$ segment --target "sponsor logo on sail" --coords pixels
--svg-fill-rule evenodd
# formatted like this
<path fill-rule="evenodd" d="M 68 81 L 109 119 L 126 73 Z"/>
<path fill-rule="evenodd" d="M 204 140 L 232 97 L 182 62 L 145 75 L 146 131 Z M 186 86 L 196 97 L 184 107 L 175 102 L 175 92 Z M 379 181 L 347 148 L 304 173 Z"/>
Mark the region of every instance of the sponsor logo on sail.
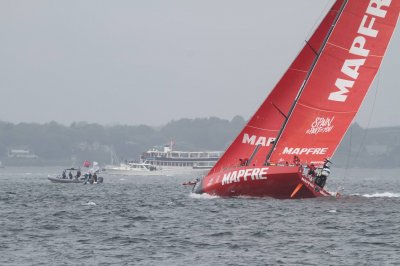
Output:
<path fill-rule="evenodd" d="M 296 155 L 324 155 L 327 153 L 328 149 L 329 148 L 302 148 L 298 147 L 294 148 L 290 147 L 285 147 L 283 151 L 283 154 Z"/>
<path fill-rule="evenodd" d="M 268 139 L 264 136 L 248 135 L 250 134 L 244 133 L 242 141 L 243 144 L 258 145 L 265 146 L 269 146 L 274 143 L 275 139 L 276 138 L 270 137 Z"/>
<path fill-rule="evenodd" d="M 224 174 L 221 184 L 224 185 L 232 183 L 235 183 L 243 181 L 253 180 L 266 180 L 267 178 L 266 173 L 267 175 L 268 167 L 264 167 L 262 168 L 251 168 L 232 171 Z"/>
<path fill-rule="evenodd" d="M 311 126 L 306 132 L 306 134 L 315 135 L 319 134 L 320 133 L 328 133 L 332 131 L 334 127 L 333 125 L 333 121 L 335 117 L 335 116 L 331 117 L 318 117 L 315 119 L 311 125 Z"/>
<path fill-rule="evenodd" d="M 338 78 L 335 83 L 335 86 L 338 91 L 331 92 L 328 99 L 331 101 L 344 102 L 347 100 L 349 90 L 353 87 L 359 76 L 359 70 L 364 64 L 371 50 L 365 48 L 368 38 L 377 38 L 379 31 L 375 27 L 376 18 L 385 18 L 387 13 L 386 8 L 390 6 L 392 0 L 371 0 L 364 15 L 358 30 L 358 36 L 355 38 L 349 51 L 349 57 L 352 59 L 346 59 L 342 67 L 341 72 L 347 76 L 346 79 L 342 78 Z M 385 23 L 379 22 L 380 25 Z"/>

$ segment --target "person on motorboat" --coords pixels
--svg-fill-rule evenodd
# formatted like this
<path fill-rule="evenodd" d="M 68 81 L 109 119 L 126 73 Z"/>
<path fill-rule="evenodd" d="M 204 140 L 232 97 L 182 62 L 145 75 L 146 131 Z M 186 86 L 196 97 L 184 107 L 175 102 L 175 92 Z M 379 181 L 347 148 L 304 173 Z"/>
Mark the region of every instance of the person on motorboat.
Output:
<path fill-rule="evenodd" d="M 66 170 L 64 170 L 62 174 L 62 178 L 65 179 L 66 179 Z"/>
<path fill-rule="evenodd" d="M 72 179 L 73 177 L 72 172 L 70 170 L 69 172 L 68 176 L 69 174 L 69 179 Z"/>
<path fill-rule="evenodd" d="M 98 183 L 97 182 L 97 176 L 96 171 L 93 175 L 93 178 L 94 182 Z"/>
<path fill-rule="evenodd" d="M 76 176 L 77 180 L 81 175 L 81 171 L 79 170 L 77 170 Z"/>

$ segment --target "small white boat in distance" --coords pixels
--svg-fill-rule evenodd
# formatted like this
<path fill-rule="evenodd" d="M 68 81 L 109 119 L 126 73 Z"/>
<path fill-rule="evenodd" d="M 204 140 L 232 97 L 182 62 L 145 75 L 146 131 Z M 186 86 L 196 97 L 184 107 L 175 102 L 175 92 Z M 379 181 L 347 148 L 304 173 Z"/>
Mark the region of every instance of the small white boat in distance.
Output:
<path fill-rule="evenodd" d="M 158 175 L 162 175 L 161 170 L 150 164 L 146 162 L 137 162 L 131 161 L 126 163 L 122 163 L 118 166 L 114 165 L 109 165 L 104 167 L 105 173 L 112 175 L 138 176 Z"/>

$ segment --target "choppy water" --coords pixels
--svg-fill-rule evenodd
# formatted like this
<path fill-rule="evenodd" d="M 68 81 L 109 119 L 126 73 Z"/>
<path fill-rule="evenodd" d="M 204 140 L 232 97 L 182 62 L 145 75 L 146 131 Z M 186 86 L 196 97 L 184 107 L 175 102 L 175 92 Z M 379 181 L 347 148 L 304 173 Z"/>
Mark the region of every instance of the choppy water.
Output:
<path fill-rule="evenodd" d="M 342 199 L 326 198 L 299 200 L 284 200 L 248 198 L 237 198 L 225 199 L 216 197 L 192 195 L 189 188 L 179 185 L 193 177 L 126 177 L 106 176 L 103 185 L 55 184 L 47 180 L 47 175 L 55 172 L 56 168 L 0 168 L 0 265 L 202 265 L 399 265 L 400 261 L 400 170 L 369 170 L 333 171 L 333 176 L 328 182 L 331 191 L 344 186 Z"/>

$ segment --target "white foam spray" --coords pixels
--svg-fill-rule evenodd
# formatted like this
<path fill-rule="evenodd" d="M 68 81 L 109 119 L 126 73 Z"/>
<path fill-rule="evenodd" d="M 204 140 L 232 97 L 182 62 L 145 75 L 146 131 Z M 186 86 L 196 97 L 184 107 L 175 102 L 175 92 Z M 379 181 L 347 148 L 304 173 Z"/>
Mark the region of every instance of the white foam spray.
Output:
<path fill-rule="evenodd" d="M 396 198 L 400 197 L 400 193 L 383 192 L 383 193 L 366 194 L 361 195 L 364 197 L 371 198 Z"/>
<path fill-rule="evenodd" d="M 190 193 L 189 195 L 191 198 L 198 199 L 213 199 L 220 198 L 219 196 L 211 195 L 205 193 L 201 194 L 194 193 Z"/>

